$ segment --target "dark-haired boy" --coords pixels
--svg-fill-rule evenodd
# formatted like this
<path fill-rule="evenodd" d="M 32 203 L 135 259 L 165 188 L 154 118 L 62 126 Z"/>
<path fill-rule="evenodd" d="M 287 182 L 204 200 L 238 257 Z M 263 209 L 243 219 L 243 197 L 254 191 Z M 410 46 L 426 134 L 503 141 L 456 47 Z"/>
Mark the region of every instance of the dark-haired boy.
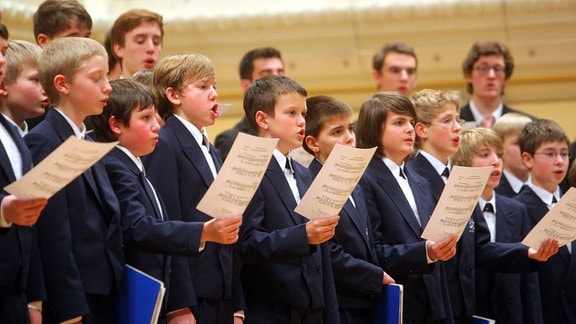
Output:
<path fill-rule="evenodd" d="M 328 244 L 324 244 L 333 236 L 339 219 L 337 215 L 309 221 L 293 211 L 302 196 L 312 181 L 312 175 L 305 167 L 292 160 L 289 154 L 290 150 L 301 146 L 305 134 L 306 90 L 295 81 L 286 77 L 272 75 L 255 81 L 245 93 L 244 108 L 248 122 L 260 137 L 279 138 L 277 145 L 262 181 L 254 197 L 246 209 L 239 244 L 243 264 L 242 277 L 247 306 L 246 323 L 339 323 L 338 309 Z"/>

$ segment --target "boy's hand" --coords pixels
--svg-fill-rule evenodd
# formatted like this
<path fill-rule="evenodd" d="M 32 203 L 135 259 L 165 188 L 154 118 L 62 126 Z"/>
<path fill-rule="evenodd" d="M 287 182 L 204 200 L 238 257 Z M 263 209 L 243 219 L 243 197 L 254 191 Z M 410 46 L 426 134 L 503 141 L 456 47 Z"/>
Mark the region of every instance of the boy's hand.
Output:
<path fill-rule="evenodd" d="M 389 275 L 385 272 L 383 272 L 383 278 L 382 282 L 384 285 L 391 284 L 395 283 L 395 280 Z"/>
<path fill-rule="evenodd" d="M 430 240 L 426 242 L 426 249 L 428 257 L 432 260 L 437 261 L 435 260 L 445 261 L 451 259 L 456 253 L 457 235 L 453 234 L 437 242 L 430 241 Z"/>
<path fill-rule="evenodd" d="M 327 241 L 334 236 L 335 232 L 335 227 L 337 226 L 340 216 L 336 215 L 334 216 L 312 220 L 306 223 L 306 229 L 308 244 L 313 245 L 320 244 Z"/>
<path fill-rule="evenodd" d="M 47 199 L 41 198 L 22 200 L 13 195 L 8 195 L 3 198 L 1 204 L 2 215 L 7 222 L 22 226 L 31 226 L 35 224 L 41 212 L 47 203 Z"/>
<path fill-rule="evenodd" d="M 545 262 L 552 256 L 558 252 L 559 246 L 558 241 L 554 239 L 548 239 L 543 241 L 539 249 L 535 251 L 532 247 L 528 249 L 528 258 L 538 261 Z M 572 243 L 567 243 L 570 244 Z"/>
<path fill-rule="evenodd" d="M 229 217 L 214 219 L 204 223 L 201 238 L 201 242 L 213 242 L 223 244 L 231 244 L 235 243 L 238 239 L 239 235 L 239 229 L 242 222 L 242 215 L 234 215 Z"/>
<path fill-rule="evenodd" d="M 196 320 L 193 314 L 188 307 L 183 309 L 179 310 L 172 313 L 168 314 L 168 324 L 196 324 Z"/>

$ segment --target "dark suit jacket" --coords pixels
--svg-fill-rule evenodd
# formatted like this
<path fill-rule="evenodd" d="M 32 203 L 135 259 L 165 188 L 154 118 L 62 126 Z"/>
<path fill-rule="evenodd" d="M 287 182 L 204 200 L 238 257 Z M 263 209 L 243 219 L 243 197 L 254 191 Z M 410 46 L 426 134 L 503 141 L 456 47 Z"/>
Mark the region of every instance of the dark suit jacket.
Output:
<path fill-rule="evenodd" d="M 507 179 L 503 174 L 502 176 L 499 184 L 495 189 L 496 193 L 510 198 L 514 198 L 517 194 L 512 188 L 509 181 Z"/>
<path fill-rule="evenodd" d="M 460 317 L 469 317 L 474 315 L 475 302 L 474 297 L 474 258 L 475 242 L 474 231 L 469 230 L 474 223 L 472 218 L 468 226 L 464 231 L 460 239 L 457 244 L 457 252 L 456 256 L 445 262 L 445 266 L 452 311 L 455 316 Z M 445 184 L 442 178 L 427 159 L 423 155 L 419 154 L 407 163 L 407 168 L 426 179 L 430 185 L 435 204 L 437 203 L 444 189 Z"/>
<path fill-rule="evenodd" d="M 532 271 L 536 265 L 527 258 L 527 247 L 517 243 L 490 243 L 490 234 L 482 212 L 477 206 L 472 214 L 471 218 L 457 245 L 457 253 L 455 257 L 445 262 L 448 286 L 453 314 L 457 317 L 470 317 L 475 314 L 475 272 L 478 267 L 487 271 L 512 272 L 521 272 Z M 430 183 L 435 199 L 439 199 L 445 185 L 441 177 L 426 158 L 422 155 L 418 155 L 408 163 L 408 168 L 422 176 Z"/>
<path fill-rule="evenodd" d="M 538 269 L 540 289 L 544 319 L 544 323 L 576 323 L 576 285 L 576 246 L 575 242 L 571 242 L 572 246 L 572 253 L 570 254 L 566 246 L 561 247 L 558 253 L 553 256 L 546 262 L 541 264 Z M 514 198 L 526 206 L 533 226 L 538 223 L 549 210 L 547 206 L 534 192 L 530 187 L 524 186 L 519 194 Z"/>
<path fill-rule="evenodd" d="M 460 118 L 465 120 L 466 121 L 470 122 L 474 122 L 475 120 L 470 107 L 470 103 L 468 102 L 461 108 L 460 113 Z M 528 114 L 518 110 L 510 108 L 504 104 L 503 107 L 502 115 L 509 113 L 518 113 L 530 117 L 532 120 L 539 119 L 536 117 Z"/>
<path fill-rule="evenodd" d="M 386 166 L 381 158 L 373 157 L 360 182 L 365 195 L 378 256 L 379 264 L 394 278 L 397 283 L 404 285 L 404 319 L 407 321 L 424 322 L 431 319 L 438 320 L 450 317 L 448 297 L 445 290 L 446 286 L 444 268 L 442 262 L 427 263 L 425 240 L 421 238 L 422 231 L 434 209 L 434 203 L 430 188 L 426 180 L 410 170 L 405 169 L 405 173 L 415 198 L 422 225 L 419 224 L 410 206 L 394 176 Z"/>
<path fill-rule="evenodd" d="M 243 264 L 242 281 L 244 287 L 249 287 L 245 292 L 248 309 L 247 320 L 251 316 L 249 312 L 251 304 L 274 302 L 301 309 L 324 309 L 324 323 L 340 323 L 328 243 L 313 245 L 307 244 L 306 224 L 308 220 L 293 211 L 297 204 L 282 169 L 278 164 L 276 159 L 272 157 L 262 181 L 254 197 L 249 204 L 244 214 L 244 219 L 241 229 L 240 245 Z M 311 172 L 296 161 L 292 161 L 299 192 L 302 197 L 312 181 Z"/>
<path fill-rule="evenodd" d="M 26 227 L 13 224 L 7 228 L 0 228 L 0 289 L 14 289 L 24 291 L 28 287 L 28 301 L 46 300 L 46 295 L 44 281 L 36 238 L 36 232 L 35 227 Z M 22 174 L 24 174 L 32 168 L 32 159 L 29 150 L 14 126 L 8 122 L 2 114 L 0 114 L 0 127 L 4 127 L 13 139 L 19 149 L 22 161 Z M 4 148 L 0 143 L 0 188 L 3 188 L 16 180 L 14 172 L 7 153 Z M 9 194 L 2 189 L 0 189 L 0 201 Z"/>
<path fill-rule="evenodd" d="M 532 323 L 536 324 L 543 322 L 540 298 L 540 290 L 537 272 L 517 273 L 505 273 L 491 272 L 478 269 L 476 273 L 476 314 L 494 319 L 499 323 L 522 324 Z M 530 227 L 528 212 L 524 206 L 513 199 L 497 194 L 495 199 L 496 215 L 496 241 L 509 243 L 520 242 L 528 234 Z"/>
<path fill-rule="evenodd" d="M 102 161 L 106 168 L 110 181 L 119 200 L 122 214 L 122 223 L 126 263 L 135 267 L 158 279 L 163 281 L 168 289 L 166 293 L 166 311 L 168 312 L 195 305 L 196 300 L 190 272 L 184 258 L 173 258 L 169 255 L 199 255 L 199 244 L 203 223 L 194 223 L 178 221 L 169 221 L 169 216 L 159 196 L 162 213 L 158 207 L 154 195 L 141 172 L 137 166 L 126 153 L 115 147 Z"/>
<path fill-rule="evenodd" d="M 169 117 L 159 133 L 159 142 L 153 152 L 143 158 L 148 177 L 163 200 L 170 218 L 187 222 L 205 222 L 213 219 L 195 208 L 214 180 L 208 164 L 199 146 L 189 131 L 181 121 L 174 117 Z M 188 260 L 197 297 L 210 300 L 231 300 L 236 310 L 245 309 L 239 281 L 239 272 L 235 245 L 223 245 L 211 242 L 207 242 L 203 251 L 198 255 L 189 257 Z M 222 164 L 219 152 L 214 146 L 210 145 L 210 152 L 218 170 Z"/>
<path fill-rule="evenodd" d="M 48 301 L 44 308 L 44 316 L 51 321 L 61 321 L 88 314 L 89 312 L 86 294 L 106 296 L 116 295 L 123 279 L 124 263 L 119 204 L 108 179 L 104 165 L 98 162 L 90 169 L 74 180 L 50 199 L 37 223 L 40 249 L 45 275 L 48 297 Z M 74 133 L 71 127 L 58 111 L 51 109 L 47 113 L 44 121 L 37 126 L 24 138 L 32 154 L 34 163 L 38 163 L 54 150 Z"/>
<path fill-rule="evenodd" d="M 219 134 L 216 138 L 214 144 L 220 151 L 222 155 L 222 159 L 225 160 L 239 132 L 248 134 L 256 136 L 258 134 L 250 126 L 246 117 L 243 117 L 241 121 L 236 124 L 233 128 L 226 130 Z"/>
<path fill-rule="evenodd" d="M 374 297 L 381 292 L 382 286 L 383 270 L 377 264 L 376 254 L 373 250 L 371 236 L 372 236 L 365 199 L 361 189 L 358 185 L 354 190 L 352 194 L 354 205 L 349 199 L 345 204 L 339 214 L 340 218 L 335 235 L 331 240 L 332 262 L 339 308 L 358 308 L 371 309 Z M 314 159 L 308 167 L 315 177 L 323 166 L 318 160 Z"/>

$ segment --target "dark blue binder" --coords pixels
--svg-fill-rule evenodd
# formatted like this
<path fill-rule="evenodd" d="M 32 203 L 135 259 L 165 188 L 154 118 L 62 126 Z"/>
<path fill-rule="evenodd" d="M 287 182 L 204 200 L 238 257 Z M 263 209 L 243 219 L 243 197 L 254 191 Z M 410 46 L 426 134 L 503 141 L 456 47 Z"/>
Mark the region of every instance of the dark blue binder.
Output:
<path fill-rule="evenodd" d="M 374 324 L 402 324 L 403 298 L 403 285 L 397 284 L 389 284 L 384 286 L 381 295 L 377 297 L 375 304 L 373 320 Z"/>
<path fill-rule="evenodd" d="M 125 284 L 121 295 L 117 301 L 117 310 L 116 315 L 117 323 L 130 324 L 157 323 L 162 304 L 163 297 L 165 292 L 165 288 L 163 282 L 129 265 L 126 265 L 125 278 Z"/>

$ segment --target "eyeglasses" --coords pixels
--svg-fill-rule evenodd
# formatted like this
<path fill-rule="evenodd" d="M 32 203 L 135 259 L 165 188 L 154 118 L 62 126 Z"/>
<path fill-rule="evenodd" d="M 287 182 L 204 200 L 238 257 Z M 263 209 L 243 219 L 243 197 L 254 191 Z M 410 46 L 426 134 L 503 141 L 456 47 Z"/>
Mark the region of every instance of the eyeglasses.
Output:
<path fill-rule="evenodd" d="M 559 156 L 562 160 L 567 161 L 569 158 L 569 153 L 567 152 L 546 151 L 545 151 L 543 152 L 536 152 L 533 154 L 537 154 L 542 156 L 546 159 L 549 160 L 553 160 L 557 157 Z"/>
<path fill-rule="evenodd" d="M 505 67 L 501 65 L 489 66 L 490 65 L 481 64 L 483 65 L 476 66 L 474 69 L 480 73 L 480 74 L 485 75 L 492 71 L 494 72 L 494 75 L 501 75 L 505 72 Z"/>
<path fill-rule="evenodd" d="M 449 128 L 454 127 L 457 123 L 459 126 L 463 126 L 464 125 L 466 121 L 463 119 L 448 118 L 444 118 L 438 121 L 438 125 L 442 126 L 443 127 Z"/>

